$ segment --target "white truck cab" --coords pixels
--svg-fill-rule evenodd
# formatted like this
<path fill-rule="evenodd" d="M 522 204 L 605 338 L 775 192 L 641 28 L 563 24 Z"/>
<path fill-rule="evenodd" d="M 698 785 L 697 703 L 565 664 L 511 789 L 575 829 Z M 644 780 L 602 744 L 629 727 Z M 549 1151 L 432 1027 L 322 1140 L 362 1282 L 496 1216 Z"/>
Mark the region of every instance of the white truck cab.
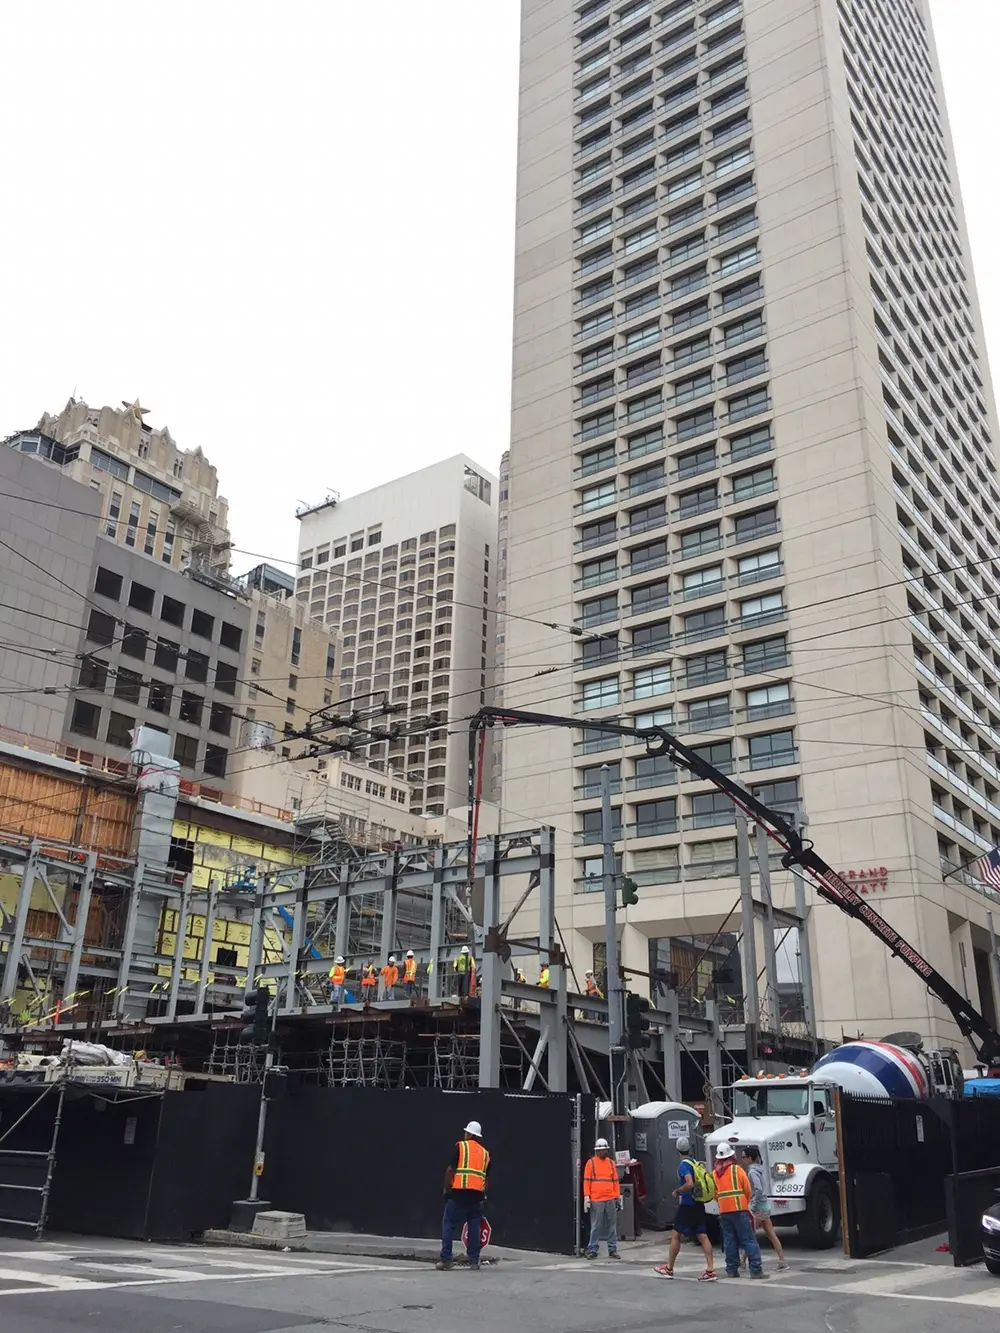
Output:
<path fill-rule="evenodd" d="M 732 1087 L 734 1120 L 706 1136 L 709 1169 L 714 1166 L 716 1145 L 731 1142 L 739 1159 L 741 1147 L 754 1146 L 759 1149 L 769 1189 L 774 1224 L 796 1225 L 805 1243 L 815 1248 L 828 1248 L 836 1243 L 840 1222 L 840 1204 L 834 1095 L 837 1085 L 829 1079 L 804 1073 L 800 1075 L 762 1075 L 742 1078 Z"/>

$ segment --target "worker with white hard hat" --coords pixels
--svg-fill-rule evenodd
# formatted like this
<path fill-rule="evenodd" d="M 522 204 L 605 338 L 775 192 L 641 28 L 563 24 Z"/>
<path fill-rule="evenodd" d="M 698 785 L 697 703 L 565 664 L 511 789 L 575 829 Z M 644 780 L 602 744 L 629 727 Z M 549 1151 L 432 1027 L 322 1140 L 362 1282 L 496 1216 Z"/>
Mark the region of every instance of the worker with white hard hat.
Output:
<path fill-rule="evenodd" d="M 404 959 L 403 974 L 403 983 L 407 997 L 412 1000 L 416 992 L 417 982 L 417 973 L 418 965 L 413 950 L 408 950 Z"/>
<path fill-rule="evenodd" d="M 732 1278 L 739 1278 L 740 1250 L 745 1253 L 749 1262 L 751 1279 L 765 1279 L 771 1276 L 763 1271 L 761 1251 L 754 1233 L 750 1210 L 753 1191 L 748 1175 L 736 1161 L 733 1145 L 727 1141 L 716 1146 L 713 1176 L 721 1226 L 727 1275 Z"/>
<path fill-rule="evenodd" d="M 394 991 L 399 979 L 399 971 L 394 954 L 390 955 L 387 962 L 381 969 L 380 974 L 382 982 L 382 1000 L 394 1000 L 395 996 Z"/>
<path fill-rule="evenodd" d="M 453 1242 L 461 1234 L 463 1226 L 467 1227 L 467 1250 L 470 1270 L 479 1271 L 483 1212 L 491 1163 L 490 1155 L 482 1143 L 482 1126 L 477 1120 L 470 1120 L 463 1131 L 463 1137 L 456 1143 L 454 1152 L 445 1173 L 445 1206 L 442 1225 L 442 1243 L 439 1261 L 436 1266 L 439 1271 L 449 1271 L 453 1266 Z"/>
<path fill-rule="evenodd" d="M 343 955 L 338 955 L 329 973 L 330 993 L 331 1004 L 338 1005 L 342 1002 L 347 971 Z"/>
<path fill-rule="evenodd" d="M 589 1239 L 585 1253 L 589 1261 L 598 1258 L 601 1235 L 605 1233 L 609 1259 L 619 1260 L 616 1212 L 623 1206 L 617 1165 L 611 1154 L 610 1145 L 606 1138 L 597 1138 L 595 1145 L 595 1155 L 585 1163 L 583 1177 L 584 1211 L 590 1214 L 591 1226 Z"/>
<path fill-rule="evenodd" d="M 457 981 L 457 994 L 460 999 L 467 998 L 470 993 L 470 983 L 475 971 L 475 963 L 468 945 L 463 945 L 458 956 L 454 960 L 453 966 Z"/>

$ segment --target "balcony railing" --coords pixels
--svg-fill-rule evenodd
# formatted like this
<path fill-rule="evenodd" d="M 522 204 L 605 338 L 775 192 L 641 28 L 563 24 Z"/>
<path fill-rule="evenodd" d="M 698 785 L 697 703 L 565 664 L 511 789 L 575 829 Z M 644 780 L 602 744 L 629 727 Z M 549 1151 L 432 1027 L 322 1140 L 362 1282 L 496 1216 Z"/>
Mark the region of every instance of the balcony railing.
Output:
<path fill-rule="evenodd" d="M 627 835 L 631 838 L 643 838 L 673 834 L 679 831 L 680 823 L 678 818 L 674 817 L 635 823 L 627 826 Z"/>

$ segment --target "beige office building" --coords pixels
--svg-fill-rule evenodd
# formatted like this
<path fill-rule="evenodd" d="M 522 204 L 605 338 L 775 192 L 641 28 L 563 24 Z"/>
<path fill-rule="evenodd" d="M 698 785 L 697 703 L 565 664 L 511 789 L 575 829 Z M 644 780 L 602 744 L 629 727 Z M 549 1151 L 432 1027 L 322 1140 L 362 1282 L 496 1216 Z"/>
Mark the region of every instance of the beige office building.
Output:
<path fill-rule="evenodd" d="M 733 810 L 725 798 L 637 746 L 609 745 L 585 725 L 595 717 L 665 724 L 772 806 L 795 813 L 830 864 L 856 874 L 880 911 L 989 1017 L 996 1012 L 986 920 L 994 899 L 969 873 L 942 876 L 1000 842 L 1000 568 L 996 548 L 996 414 L 926 0 L 523 0 L 507 610 L 584 630 L 581 640 L 518 618 L 507 621 L 505 704 L 577 715 L 581 730 L 510 731 L 504 749 L 504 805 L 553 822 L 559 830 L 559 915 L 579 972 L 602 937 L 598 793 L 600 764 L 612 765 L 619 854 L 639 886 L 640 904 L 621 914 L 625 965 L 646 971 L 737 917 Z M 949 1015 L 868 931 L 823 903 L 810 916 L 818 1011 L 825 1037 L 915 1029 L 934 1041 L 956 1037 Z M 774 875 L 778 902 L 792 903 L 790 876 Z M 559 674 L 523 679 L 555 664 Z"/>
<path fill-rule="evenodd" d="M 119 407 L 94 407 L 72 397 L 58 414 L 44 414 L 35 429 L 19 431 L 4 443 L 62 469 L 66 474 L 99 492 L 102 500 L 102 535 L 179 570 L 193 565 L 210 573 L 226 575 L 229 564 L 228 503 L 218 492 L 217 471 L 198 447 L 185 451 L 176 444 L 166 426 L 154 428 L 143 420 L 148 412 L 137 400 Z"/>
<path fill-rule="evenodd" d="M 464 455 L 455 456 L 351 498 L 331 497 L 300 512 L 299 574 L 295 596 L 311 613 L 343 632 L 339 682 L 342 711 L 352 699 L 361 710 L 387 700 L 396 711 L 383 722 L 424 728 L 369 747 L 368 763 L 407 778 L 413 813 L 439 817 L 468 800 L 468 742 L 462 721 L 492 699 L 497 528 L 497 480 Z M 484 799 L 492 800 L 492 761 L 484 767 Z"/>

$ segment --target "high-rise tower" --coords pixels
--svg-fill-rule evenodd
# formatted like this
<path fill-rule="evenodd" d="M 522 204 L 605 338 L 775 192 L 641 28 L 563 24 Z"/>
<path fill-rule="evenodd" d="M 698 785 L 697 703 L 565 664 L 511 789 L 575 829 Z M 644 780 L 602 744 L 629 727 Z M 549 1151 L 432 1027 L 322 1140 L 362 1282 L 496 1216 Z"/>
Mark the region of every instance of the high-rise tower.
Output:
<path fill-rule="evenodd" d="M 986 922 L 992 896 L 961 866 L 1000 841 L 1000 567 L 996 547 L 996 416 L 926 0 L 523 0 L 507 610 L 584 630 L 580 639 L 513 617 L 506 625 L 507 705 L 567 712 L 666 724 L 774 807 L 796 814 L 829 862 L 858 876 L 886 916 L 990 1017 L 997 1011 Z M 619 853 L 641 896 L 624 918 L 623 961 L 637 971 L 682 970 L 692 992 L 706 979 L 669 961 L 693 956 L 726 922 L 738 896 L 731 803 L 667 762 L 586 732 L 513 730 L 505 736 L 503 805 L 559 827 L 559 914 L 578 968 L 601 940 L 599 766 L 612 766 Z M 825 1036 L 911 1028 L 936 1041 L 956 1034 L 948 1016 L 880 943 L 827 905 L 812 909 L 818 1011 Z M 776 895 L 791 902 L 787 873 L 777 872 Z"/>

